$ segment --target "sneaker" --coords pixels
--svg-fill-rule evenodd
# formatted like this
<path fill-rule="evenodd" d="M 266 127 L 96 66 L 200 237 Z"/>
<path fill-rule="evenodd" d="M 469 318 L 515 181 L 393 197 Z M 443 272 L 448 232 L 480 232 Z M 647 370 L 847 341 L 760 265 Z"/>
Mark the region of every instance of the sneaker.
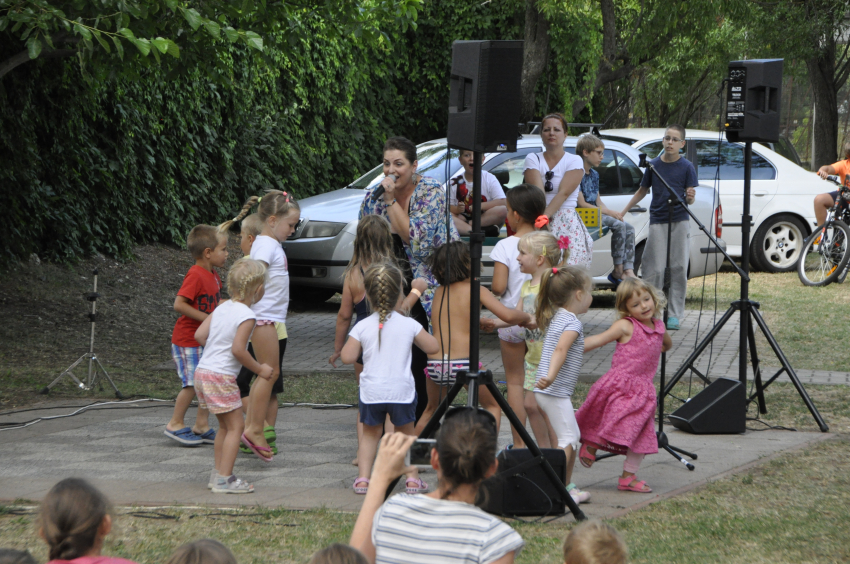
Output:
<path fill-rule="evenodd" d="M 191 427 L 185 427 L 177 431 L 171 431 L 166 428 L 164 432 L 165 435 L 185 446 L 199 446 L 204 444 L 204 440 L 199 436 L 192 432 Z"/>
<path fill-rule="evenodd" d="M 216 484 L 212 488 L 212 493 L 240 494 L 253 493 L 254 489 L 253 485 L 247 483 L 233 475 L 232 475 L 225 479 L 218 479 Z"/>
<path fill-rule="evenodd" d="M 577 486 L 573 482 L 566 487 L 570 495 L 577 504 L 581 503 L 585 503 L 589 501 L 590 497 L 590 493 L 585 491 L 579 490 Z"/>
<path fill-rule="evenodd" d="M 217 480 L 217 471 L 214 467 L 213 469 L 210 476 L 210 478 L 207 486 L 208 488 L 209 489 L 213 489 L 216 484 Z"/>
<path fill-rule="evenodd" d="M 679 319 L 674 317 L 669 317 L 667 321 L 666 328 L 669 330 L 679 330 L 680 326 Z"/>

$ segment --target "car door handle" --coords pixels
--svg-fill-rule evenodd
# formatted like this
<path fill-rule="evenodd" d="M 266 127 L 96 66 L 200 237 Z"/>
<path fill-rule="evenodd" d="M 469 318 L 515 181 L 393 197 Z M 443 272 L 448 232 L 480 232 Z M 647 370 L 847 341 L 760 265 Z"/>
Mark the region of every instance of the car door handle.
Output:
<path fill-rule="evenodd" d="M 753 191 L 752 194 L 758 197 L 762 197 L 768 195 L 768 192 L 763 190 L 759 190 L 761 191 Z"/>
<path fill-rule="evenodd" d="M 643 207 L 637 207 L 637 206 L 632 208 L 628 211 L 631 213 L 642 213 L 647 211 L 647 209 Z"/>

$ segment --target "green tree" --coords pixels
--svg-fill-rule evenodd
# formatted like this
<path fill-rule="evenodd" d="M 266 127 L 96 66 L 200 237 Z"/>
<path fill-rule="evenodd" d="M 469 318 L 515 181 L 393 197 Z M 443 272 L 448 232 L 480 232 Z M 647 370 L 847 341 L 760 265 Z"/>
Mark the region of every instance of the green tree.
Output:
<path fill-rule="evenodd" d="M 240 43 L 260 53 L 272 37 L 291 46 L 308 37 L 309 21 L 322 21 L 327 34 L 352 35 L 367 41 L 386 41 L 389 37 L 384 29 L 406 29 L 414 26 L 422 0 L 316 0 L 307 3 L 291 0 L 268 2 L 264 0 L 206 0 L 202 2 L 171 0 L 0 0 L 0 34 L 7 34 L 19 47 L 12 55 L 0 61 L 0 79 L 20 65 L 40 57 L 62 57 L 77 55 L 81 61 L 116 57 L 123 60 L 127 45 L 145 62 L 151 57 L 158 62 L 165 55 L 180 59 L 183 68 L 200 68 L 214 75 L 224 71 L 225 67 L 217 56 L 227 44 Z"/>

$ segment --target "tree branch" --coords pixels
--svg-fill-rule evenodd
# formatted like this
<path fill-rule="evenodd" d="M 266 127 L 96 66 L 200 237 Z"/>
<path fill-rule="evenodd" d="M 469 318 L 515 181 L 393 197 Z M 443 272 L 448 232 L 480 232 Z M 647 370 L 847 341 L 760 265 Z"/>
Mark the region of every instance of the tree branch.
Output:
<path fill-rule="evenodd" d="M 0 62 L 0 79 L 17 67 L 31 60 L 28 51 L 25 50 Z M 67 49 L 57 50 L 42 52 L 39 58 L 45 59 L 56 58 L 62 58 L 74 55 L 77 50 Z"/>

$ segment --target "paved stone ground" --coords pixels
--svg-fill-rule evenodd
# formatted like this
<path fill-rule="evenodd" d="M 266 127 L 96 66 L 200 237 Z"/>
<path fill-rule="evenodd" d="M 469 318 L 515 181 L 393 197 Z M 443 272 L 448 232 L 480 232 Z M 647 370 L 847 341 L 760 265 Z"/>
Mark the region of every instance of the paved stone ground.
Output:
<path fill-rule="evenodd" d="M 319 371 L 351 371 L 350 365 L 335 369 L 326 361 L 332 355 L 337 305 L 327 303 L 309 310 L 291 314 L 287 321 L 289 340 L 284 361 L 284 372 L 302 374 Z M 715 338 L 712 346 L 704 351 L 696 367 L 712 379 L 722 377 L 738 379 L 738 361 L 739 315 L 735 314 Z M 687 358 L 701 339 L 715 324 L 714 314 L 688 310 L 681 322 L 681 329 L 671 333 L 674 345 L 667 357 L 667 378 L 671 377 Z M 585 355 L 581 375 L 584 381 L 593 381 L 605 373 L 610 367 L 615 345 L 613 343 Z M 481 362 L 497 376 L 503 379 L 504 373 L 497 334 L 482 334 L 480 356 Z M 850 372 L 837 372 L 794 369 L 802 383 L 850 385 Z M 611 309 L 592 309 L 581 317 L 586 335 L 598 333 L 608 329 L 618 315 Z M 763 364 L 778 367 L 779 363 L 770 349 L 760 349 L 759 354 Z M 778 369 L 765 367 L 762 371 L 764 381 L 773 375 Z M 776 381 L 790 381 L 786 374 L 782 374 Z"/>
<path fill-rule="evenodd" d="M 351 486 L 358 470 L 349 464 L 356 452 L 355 411 L 299 408 L 282 408 L 276 427 L 283 454 L 268 465 L 255 457 L 239 454 L 235 472 L 255 485 L 254 495 L 229 496 L 212 494 L 206 487 L 213 460 L 212 446 L 189 448 L 181 446 L 162 435 L 172 404 L 141 402 L 122 409 L 91 410 L 73 417 L 42 422 L 26 428 L 0 432 L 0 502 L 21 499 L 40 500 L 59 479 L 74 476 L 88 477 L 118 505 L 195 505 L 200 504 L 281 506 L 294 509 L 320 507 L 357 512 L 363 498 L 352 493 Z M 591 470 L 576 465 L 573 480 L 592 493 L 591 503 L 581 506 L 589 516 L 602 517 L 618 514 L 651 501 L 674 495 L 780 451 L 828 438 L 829 434 L 776 431 L 748 432 L 742 435 L 695 436 L 669 428 L 670 443 L 699 454 L 693 473 L 665 453 L 649 456 L 641 467 L 641 476 L 655 489 L 651 495 L 616 491 L 622 461 L 620 457 L 599 461 Z M 0 416 L 0 424 L 31 417 L 63 414 L 73 411 L 66 403 L 50 410 Z M 507 421 L 503 418 L 500 444 L 510 441 Z M 435 476 L 431 471 L 422 477 L 433 484 Z"/>

